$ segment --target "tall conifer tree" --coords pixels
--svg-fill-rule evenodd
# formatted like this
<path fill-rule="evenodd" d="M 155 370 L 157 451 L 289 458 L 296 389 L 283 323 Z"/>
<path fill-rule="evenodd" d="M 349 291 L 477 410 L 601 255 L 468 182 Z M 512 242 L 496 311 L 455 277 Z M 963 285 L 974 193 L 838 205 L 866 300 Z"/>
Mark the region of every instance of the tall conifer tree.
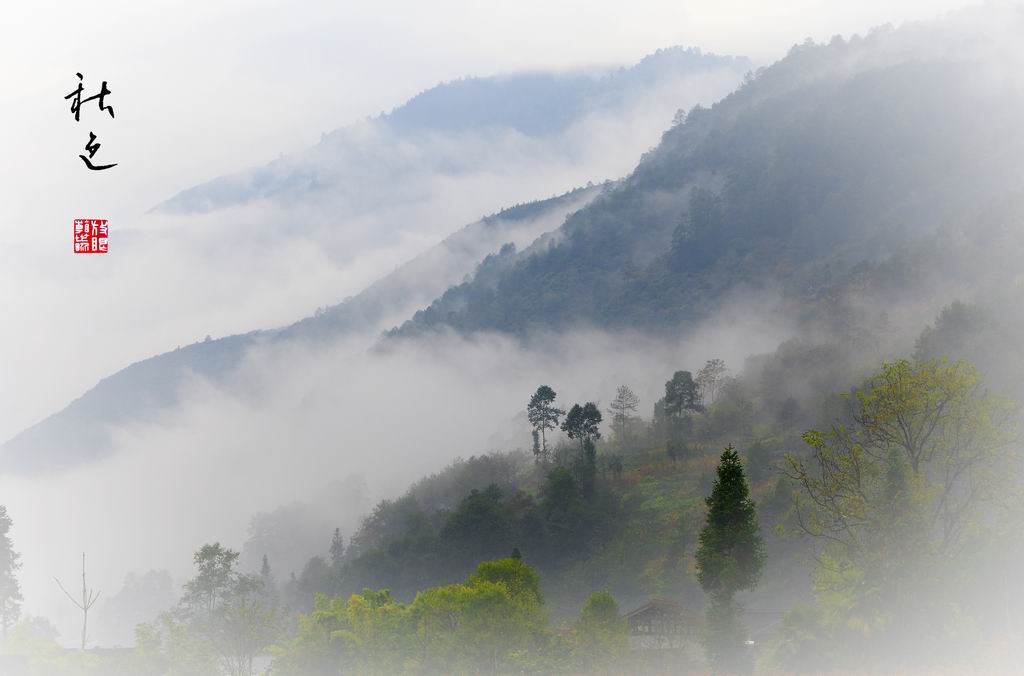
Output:
<path fill-rule="evenodd" d="M 728 445 L 721 457 L 711 495 L 706 500 L 708 511 L 696 556 L 699 583 L 710 598 L 707 614 L 707 651 L 709 659 L 716 668 L 727 673 L 743 672 L 748 670 L 740 611 L 733 598 L 738 591 L 753 589 L 760 578 L 766 554 L 756 515 L 756 505 L 749 497 L 749 491 L 740 457 L 732 447 Z"/>

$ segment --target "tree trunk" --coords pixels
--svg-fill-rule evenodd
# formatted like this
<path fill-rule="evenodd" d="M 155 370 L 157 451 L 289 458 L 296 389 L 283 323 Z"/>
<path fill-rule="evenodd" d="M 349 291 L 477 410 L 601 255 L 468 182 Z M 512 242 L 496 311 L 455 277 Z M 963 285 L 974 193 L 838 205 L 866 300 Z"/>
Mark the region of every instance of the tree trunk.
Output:
<path fill-rule="evenodd" d="M 81 638 L 81 648 L 84 652 L 86 643 L 87 631 L 87 622 L 89 603 L 86 588 L 85 555 L 83 551 L 82 558 L 82 597 L 83 619 L 83 624 Z"/>

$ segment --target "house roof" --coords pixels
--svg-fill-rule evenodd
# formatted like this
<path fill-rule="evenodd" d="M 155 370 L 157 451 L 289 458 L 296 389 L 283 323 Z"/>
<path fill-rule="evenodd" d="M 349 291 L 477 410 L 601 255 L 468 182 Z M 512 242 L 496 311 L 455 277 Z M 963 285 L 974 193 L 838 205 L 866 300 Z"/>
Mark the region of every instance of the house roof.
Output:
<path fill-rule="evenodd" d="M 626 614 L 626 618 L 631 618 L 654 609 L 661 610 L 665 610 L 678 613 L 682 612 L 682 606 L 676 602 L 664 599 L 652 599 L 645 604 Z"/>

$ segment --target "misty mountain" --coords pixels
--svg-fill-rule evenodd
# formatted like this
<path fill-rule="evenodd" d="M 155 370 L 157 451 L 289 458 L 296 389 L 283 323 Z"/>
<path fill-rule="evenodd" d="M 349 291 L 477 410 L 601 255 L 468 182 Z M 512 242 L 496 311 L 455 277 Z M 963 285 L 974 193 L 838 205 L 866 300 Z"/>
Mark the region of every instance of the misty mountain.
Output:
<path fill-rule="evenodd" d="M 386 115 L 325 134 L 317 147 L 258 168 L 193 186 L 156 207 L 156 211 L 178 220 L 217 210 L 215 223 L 275 242 L 296 238 L 312 241 L 340 266 L 409 240 L 435 242 L 450 234 L 457 214 L 479 215 L 476 206 L 515 202 L 518 195 L 555 194 L 581 175 L 603 179 L 620 174 L 646 144 L 648 130 L 663 128 L 679 106 L 698 100 L 713 100 L 732 89 L 751 65 L 746 59 L 705 54 L 693 49 L 663 49 L 628 68 L 582 73 L 531 73 L 485 78 L 469 78 L 433 87 Z M 600 189 L 588 187 L 545 201 L 523 204 L 472 224 L 347 300 L 286 328 L 248 333 L 186 346 L 135 364 L 103 380 L 69 406 L 0 446 L 0 464 L 6 468 L 43 468 L 73 458 L 86 461 L 109 447 L 112 431 L 129 423 L 151 423 L 177 402 L 180 389 L 195 377 L 222 384 L 253 346 L 286 339 L 329 339 L 349 330 L 372 335 L 401 322 L 465 278 L 489 254 L 524 248 L 545 232 L 558 228 L 567 214 L 585 205 Z M 598 129 L 611 136 L 608 147 L 593 143 Z"/>
<path fill-rule="evenodd" d="M 374 200 L 366 194 L 376 195 L 381 181 L 387 180 L 391 201 L 422 198 L 418 191 L 391 181 L 413 179 L 423 173 L 456 176 L 501 162 L 513 148 L 536 141 L 558 146 L 575 153 L 576 140 L 564 137 L 571 128 L 595 119 L 620 119 L 633 114 L 633 110 L 667 105 L 668 117 L 676 109 L 680 92 L 695 86 L 694 78 L 720 78 L 719 95 L 726 93 L 752 66 L 746 58 L 705 54 L 695 49 L 676 47 L 657 51 L 631 67 L 593 72 L 523 73 L 490 77 L 474 77 L 441 84 L 419 94 L 389 113 L 324 134 L 318 146 L 292 156 L 284 156 L 262 167 L 219 178 L 182 191 L 156 208 L 168 212 L 200 212 L 244 204 L 261 198 L 292 202 L 344 198 L 350 207 L 375 208 Z M 467 152 L 467 144 L 480 152 Z"/>
<path fill-rule="evenodd" d="M 865 37 L 796 46 L 779 62 L 758 72 L 736 92 L 709 108 L 697 107 L 664 134 L 660 145 L 645 155 L 633 173 L 569 219 L 556 236 L 492 263 L 472 280 L 453 288 L 390 335 L 411 336 L 437 329 L 511 332 L 519 335 L 578 326 L 642 329 L 672 333 L 709 315 L 726 295 L 739 288 L 777 289 L 797 305 L 826 297 L 869 263 L 886 259 L 894 250 L 933 238 L 941 225 L 967 222 L 990 204 L 1019 187 L 1024 169 L 1024 100 L 1020 95 L 1019 70 L 993 66 L 967 13 L 953 31 L 947 22 L 877 30 Z"/>
<path fill-rule="evenodd" d="M 957 275 L 958 253 L 977 215 L 1019 188 L 1024 172 L 1024 100 L 1020 95 L 1019 68 L 989 56 L 975 24 L 991 21 L 991 14 L 959 15 L 956 26 L 941 22 L 872 31 L 868 36 L 794 47 L 786 57 L 748 79 L 741 88 L 709 108 L 695 107 L 675 123 L 628 177 L 604 188 L 512 210 L 501 221 L 508 231 L 490 232 L 488 219 L 470 226 L 472 240 L 486 232 L 468 253 L 453 241 L 345 303 L 286 329 L 253 333 L 195 345 L 136 364 L 105 380 L 74 404 L 0 447 L 6 467 L 43 468 L 62 458 L 86 458 L 106 447 L 112 426 L 145 421 L 172 404 L 190 373 L 217 381 L 237 366 L 248 347 L 280 337 L 328 338 L 354 326 L 371 331 L 396 323 L 417 307 L 426 307 L 389 333 L 392 338 L 408 338 L 436 331 L 494 331 L 523 336 L 584 326 L 680 336 L 738 291 L 767 290 L 782 296 L 781 308 L 795 320 L 823 322 L 833 331 L 878 341 L 911 306 L 896 303 L 902 296 L 927 309 L 911 330 L 916 335 L 935 309 L 978 290 L 981 276 Z M 409 129 L 444 107 L 424 99 L 404 113 Z M 888 303 L 865 320 L 865 309 L 880 298 Z M 990 244 L 980 242 L 970 262 L 977 264 Z M 296 194 L 269 180 L 274 195 Z M 1021 23 L 1013 11 L 998 20 Z M 490 124 L 470 114 L 465 124 Z M 922 247 L 944 232 L 937 247 Z"/>
<path fill-rule="evenodd" d="M 31 427 L 0 446 L 0 463 L 6 471 L 41 471 L 94 459 L 110 448 L 113 430 L 124 424 L 157 422 L 160 414 L 178 402 L 181 388 L 194 377 L 222 384 L 240 364 L 249 349 L 259 345 L 290 340 L 328 340 L 352 331 L 373 335 L 426 304 L 472 272 L 479 261 L 503 246 L 512 247 L 533 241 L 543 233 L 557 228 L 569 213 L 584 206 L 602 190 L 602 186 L 591 186 L 541 201 L 514 206 L 468 225 L 359 293 L 334 306 L 318 310 L 315 315 L 285 327 L 205 340 L 135 363 L 106 378 L 62 410 Z"/>

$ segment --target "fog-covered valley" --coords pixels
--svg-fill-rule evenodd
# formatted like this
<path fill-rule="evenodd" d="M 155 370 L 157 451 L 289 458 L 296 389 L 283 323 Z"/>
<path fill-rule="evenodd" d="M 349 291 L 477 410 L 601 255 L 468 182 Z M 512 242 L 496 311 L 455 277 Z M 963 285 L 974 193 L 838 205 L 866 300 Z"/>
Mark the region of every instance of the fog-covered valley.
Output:
<path fill-rule="evenodd" d="M 426 673 L 1013 673 L 1023 630 L 1012 576 L 1023 553 L 1018 403 L 1024 395 L 1021 329 L 1024 97 L 1018 35 L 1024 14 L 1013 5 L 989 5 L 800 43 L 762 64 L 690 48 L 660 49 L 636 64 L 460 78 L 424 91 L 389 112 L 327 132 L 314 147 L 169 190 L 113 242 L 108 267 L 70 273 L 120 301 L 89 368 L 76 369 L 33 407 L 12 405 L 0 458 L 0 622 L 8 632 L 2 666 L 30 673 L 277 674 Z M 100 591 L 83 638 L 77 589 L 84 551 L 89 587 Z M 35 363 L 12 365 L 3 396 L 13 401 Z M 29 275 L 31 255 L 0 274 Z M 92 325 L 67 339 L 91 346 Z M 45 292 L 50 267 L 32 271 Z"/>

